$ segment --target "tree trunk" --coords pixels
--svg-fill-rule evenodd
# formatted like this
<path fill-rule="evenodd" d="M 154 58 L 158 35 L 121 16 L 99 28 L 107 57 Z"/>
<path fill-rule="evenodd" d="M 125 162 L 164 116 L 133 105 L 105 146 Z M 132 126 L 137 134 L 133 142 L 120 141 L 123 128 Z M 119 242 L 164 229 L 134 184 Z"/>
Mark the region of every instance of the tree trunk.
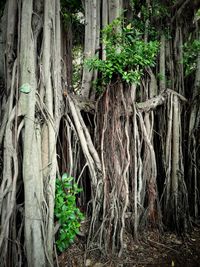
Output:
<path fill-rule="evenodd" d="M 85 3 L 85 15 L 86 19 L 85 26 L 85 35 L 84 54 L 84 58 L 87 59 L 95 56 L 99 49 L 100 43 L 99 45 L 100 29 L 100 0 L 86 0 Z M 81 90 L 81 94 L 85 97 L 89 97 L 91 89 L 92 89 L 92 79 L 95 78 L 94 75 L 94 71 L 90 71 L 86 68 L 83 68 L 83 73 Z"/>
<path fill-rule="evenodd" d="M 83 206 L 87 206 L 87 215 L 90 220 L 87 243 L 87 248 L 97 247 L 103 252 L 121 255 L 126 244 L 125 234 L 133 234 L 137 239 L 139 231 L 145 227 L 162 228 L 163 224 L 179 232 L 187 230 L 190 225 L 190 215 L 198 220 L 200 207 L 199 198 L 200 183 L 198 177 L 199 159 L 200 153 L 198 148 L 200 137 L 198 131 L 200 120 L 200 113 L 198 100 L 200 79 L 200 54 L 197 59 L 195 79 L 184 77 L 183 54 L 183 43 L 193 36 L 189 27 L 194 30 L 193 19 L 187 16 L 188 28 L 183 17 L 183 10 L 194 13 L 195 9 L 189 0 L 169 6 L 162 1 L 170 11 L 168 15 L 154 17 L 153 2 L 147 0 L 142 8 L 140 1 L 133 2 L 125 0 L 85 0 L 85 32 L 84 59 L 95 57 L 106 60 L 105 45 L 100 42 L 101 30 L 115 19 L 121 16 L 123 21 L 122 7 L 126 6 L 128 10 L 124 12 L 124 27 L 130 26 L 137 30 L 137 25 L 128 21 L 134 13 L 136 21 L 142 21 L 144 28 L 143 34 L 136 37 L 147 43 L 151 38 L 151 25 L 161 33 L 159 62 L 156 66 L 146 67 L 139 85 L 125 83 L 117 72 L 112 76 L 112 81 L 105 86 L 101 95 L 93 91 L 93 81 L 101 75 L 96 70 L 90 71 L 84 66 L 79 97 L 71 89 L 71 56 L 72 42 L 68 46 L 68 56 L 64 55 L 66 45 L 60 23 L 60 1 L 7 0 L 3 19 L 6 29 L 0 37 L 4 41 L 5 54 L 0 56 L 5 65 L 4 72 L 0 66 L 0 182 L 0 219 L 1 223 L 0 242 L 0 266 L 53 266 L 54 216 L 55 181 L 61 171 L 67 172 L 75 177 L 83 186 L 83 192 L 80 196 Z M 161 28 L 161 24 L 168 28 L 171 38 Z M 186 109 L 188 101 L 186 97 L 192 100 L 190 109 Z M 191 210 L 189 215 L 188 192 Z"/>
<path fill-rule="evenodd" d="M 12 246 L 6 245 L 8 238 L 12 239 L 9 222 L 17 215 L 19 208 L 16 203 L 16 197 L 21 190 L 21 183 L 23 178 L 24 200 L 24 204 L 19 204 L 24 210 L 25 252 L 28 266 L 53 266 L 54 219 L 54 206 L 55 184 L 57 163 L 56 154 L 56 142 L 62 110 L 61 60 L 61 54 L 60 11 L 59 1 L 52 3 L 48 0 L 43 4 L 39 1 L 22 1 L 20 5 L 16 5 L 13 9 L 14 2 L 10 0 L 8 3 L 8 10 L 14 12 L 14 15 L 8 14 L 12 19 L 8 20 L 6 60 L 7 64 L 6 68 L 7 92 L 7 101 L 8 105 L 5 131 L 2 135 L 4 144 L 4 163 L 3 180 L 1 184 L 1 224 L 5 226 L 1 232 L 0 241 L 0 248 L 5 240 L 4 249 L 1 249 L 1 266 L 6 265 L 8 255 L 12 255 L 13 260 L 16 256 L 17 249 L 13 249 Z M 23 149 L 21 161 L 17 156 L 19 150 L 21 144 Z M 17 233 L 20 229 L 15 225 L 15 232 Z M 18 12 L 18 17 L 14 17 L 16 12 Z M 22 251 L 17 252 L 22 256 Z M 19 27 L 16 35 L 17 26 Z"/>

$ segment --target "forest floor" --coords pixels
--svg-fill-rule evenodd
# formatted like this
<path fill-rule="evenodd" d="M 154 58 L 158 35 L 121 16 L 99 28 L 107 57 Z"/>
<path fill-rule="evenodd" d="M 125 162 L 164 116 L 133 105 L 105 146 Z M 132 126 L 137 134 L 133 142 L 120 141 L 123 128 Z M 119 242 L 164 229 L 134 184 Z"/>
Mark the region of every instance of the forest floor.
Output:
<path fill-rule="evenodd" d="M 196 227 L 190 234 L 181 237 L 169 232 L 160 234 L 156 231 L 143 232 L 139 237 L 137 242 L 127 237 L 125 240 L 125 248 L 121 258 L 105 256 L 101 255 L 97 249 L 93 249 L 85 253 L 85 242 L 84 238 L 77 238 L 76 242 L 65 252 L 58 257 L 59 265 L 61 267 L 86 267 L 84 266 L 93 267 L 136 267 L 149 266 L 147 267 L 160 266 L 165 267 L 169 266 L 190 267 L 196 267 L 200 266 L 200 227 Z"/>

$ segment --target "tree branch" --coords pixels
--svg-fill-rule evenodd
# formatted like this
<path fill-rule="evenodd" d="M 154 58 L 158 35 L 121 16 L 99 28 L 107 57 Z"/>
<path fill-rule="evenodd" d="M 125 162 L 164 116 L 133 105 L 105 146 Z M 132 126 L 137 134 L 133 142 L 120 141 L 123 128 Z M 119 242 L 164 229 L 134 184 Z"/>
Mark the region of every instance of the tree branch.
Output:
<path fill-rule="evenodd" d="M 167 89 L 162 92 L 162 93 L 143 102 L 136 103 L 136 107 L 141 111 L 144 112 L 148 112 L 155 109 L 159 106 L 163 105 L 167 99 L 167 96 L 170 94 L 174 94 L 182 101 L 187 102 L 187 99 L 183 96 L 175 91 L 171 89 Z M 70 94 L 70 96 L 73 100 L 74 99 L 80 110 L 94 114 L 95 110 L 95 101 L 89 99 L 78 95 Z M 129 110 L 129 114 L 132 114 L 132 110 Z"/>

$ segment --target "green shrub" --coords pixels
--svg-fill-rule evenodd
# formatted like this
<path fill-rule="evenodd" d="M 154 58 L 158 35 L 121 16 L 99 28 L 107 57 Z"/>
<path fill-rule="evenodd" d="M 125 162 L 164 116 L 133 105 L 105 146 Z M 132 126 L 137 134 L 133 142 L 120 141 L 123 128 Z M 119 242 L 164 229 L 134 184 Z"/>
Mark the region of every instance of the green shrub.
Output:
<path fill-rule="evenodd" d="M 112 23 L 107 26 L 102 32 L 102 41 L 105 47 L 106 56 L 106 60 L 102 60 L 98 58 L 93 58 L 86 60 L 86 64 L 90 70 L 94 69 L 99 71 L 101 74 L 103 83 L 106 84 L 110 82 L 116 75 L 124 81 L 128 83 L 139 83 L 143 71 L 145 67 L 151 66 L 155 66 L 155 60 L 158 50 L 159 43 L 156 41 L 145 42 L 142 39 L 142 33 L 131 25 L 131 23 L 126 26 L 122 26 L 122 19 L 115 19 Z"/>
<path fill-rule="evenodd" d="M 56 242 L 57 247 L 60 252 L 64 251 L 71 244 L 72 244 L 77 233 L 79 232 L 80 224 L 84 217 L 76 205 L 76 195 L 82 191 L 75 182 L 73 177 L 68 177 L 67 173 L 64 173 L 61 180 L 57 178 L 56 181 L 56 186 L 55 207 L 54 212 L 56 220 L 58 220 L 60 227 L 58 232 L 58 236 Z"/>
<path fill-rule="evenodd" d="M 186 42 L 183 47 L 183 62 L 185 70 L 185 75 L 187 76 L 191 74 L 196 70 L 197 64 L 197 59 L 198 55 L 200 52 L 200 41 L 198 40 L 194 40 L 192 41 Z"/>

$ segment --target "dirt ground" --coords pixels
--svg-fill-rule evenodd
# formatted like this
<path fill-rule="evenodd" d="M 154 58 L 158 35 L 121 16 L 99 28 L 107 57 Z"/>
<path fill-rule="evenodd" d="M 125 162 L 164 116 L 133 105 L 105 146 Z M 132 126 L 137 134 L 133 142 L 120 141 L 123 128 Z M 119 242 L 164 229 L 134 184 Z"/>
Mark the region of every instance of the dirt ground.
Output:
<path fill-rule="evenodd" d="M 125 267 L 160 266 L 164 267 L 169 266 L 190 267 L 188 266 L 196 267 L 200 266 L 200 227 L 196 227 L 190 234 L 183 237 L 179 237 L 172 233 L 168 233 L 160 234 L 155 231 L 150 231 L 142 233 L 136 242 L 129 238 L 125 239 L 125 248 L 121 258 L 116 257 L 114 258 L 100 254 L 100 253 L 96 248 L 92 249 L 85 254 L 85 241 L 83 237 L 77 238 L 76 242 L 64 253 L 58 256 L 59 266 L 64 267 L 80 267 L 84 266 L 93 267 Z"/>

